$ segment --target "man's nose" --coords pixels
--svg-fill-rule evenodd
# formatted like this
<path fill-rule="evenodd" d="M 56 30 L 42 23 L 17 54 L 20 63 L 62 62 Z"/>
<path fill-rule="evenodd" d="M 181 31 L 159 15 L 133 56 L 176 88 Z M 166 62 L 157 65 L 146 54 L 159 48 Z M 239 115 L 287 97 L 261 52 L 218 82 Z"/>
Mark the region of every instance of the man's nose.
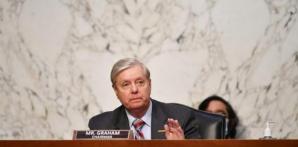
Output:
<path fill-rule="evenodd" d="M 136 84 L 132 84 L 131 91 L 133 93 L 137 93 L 138 91 L 138 86 Z"/>

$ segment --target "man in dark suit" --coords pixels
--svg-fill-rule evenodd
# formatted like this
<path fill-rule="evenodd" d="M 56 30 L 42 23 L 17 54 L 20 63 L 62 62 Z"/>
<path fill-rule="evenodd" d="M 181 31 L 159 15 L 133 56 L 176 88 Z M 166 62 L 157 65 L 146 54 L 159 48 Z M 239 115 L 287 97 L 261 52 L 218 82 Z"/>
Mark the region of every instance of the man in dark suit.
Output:
<path fill-rule="evenodd" d="M 151 88 L 150 72 L 145 65 L 136 59 L 130 58 L 126 58 L 120 60 L 114 64 L 111 73 L 111 80 L 114 91 L 122 105 L 112 111 L 102 113 L 93 117 L 89 121 L 89 128 L 93 130 L 96 129 L 129 129 L 133 130 L 136 138 L 139 139 L 178 139 L 199 138 L 199 134 L 197 129 L 194 124 L 194 116 L 192 111 L 180 105 L 168 104 L 157 101 L 150 98 Z"/>

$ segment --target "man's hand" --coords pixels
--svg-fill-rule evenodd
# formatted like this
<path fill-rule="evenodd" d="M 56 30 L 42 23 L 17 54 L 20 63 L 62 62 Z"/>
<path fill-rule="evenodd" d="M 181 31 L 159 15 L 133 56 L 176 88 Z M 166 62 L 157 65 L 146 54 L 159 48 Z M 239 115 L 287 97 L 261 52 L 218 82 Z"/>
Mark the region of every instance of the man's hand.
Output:
<path fill-rule="evenodd" d="M 185 139 L 183 130 L 180 125 L 178 121 L 171 118 L 169 118 L 167 122 L 168 123 L 164 125 L 166 139 L 169 140 L 180 140 Z"/>

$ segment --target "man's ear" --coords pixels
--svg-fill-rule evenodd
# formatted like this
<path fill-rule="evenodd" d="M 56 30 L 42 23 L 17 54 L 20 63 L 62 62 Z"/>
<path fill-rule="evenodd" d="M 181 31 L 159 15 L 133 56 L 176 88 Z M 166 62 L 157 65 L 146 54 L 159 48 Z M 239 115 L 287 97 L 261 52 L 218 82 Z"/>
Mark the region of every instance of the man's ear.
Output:
<path fill-rule="evenodd" d="M 113 84 L 112 87 L 116 96 L 118 100 L 120 100 L 118 96 L 118 92 L 119 94 L 117 86 Z"/>
<path fill-rule="evenodd" d="M 112 87 L 115 93 L 117 94 L 118 92 L 116 85 L 113 84 Z"/>
<path fill-rule="evenodd" d="M 151 88 L 151 79 L 149 77 L 149 85 Z"/>

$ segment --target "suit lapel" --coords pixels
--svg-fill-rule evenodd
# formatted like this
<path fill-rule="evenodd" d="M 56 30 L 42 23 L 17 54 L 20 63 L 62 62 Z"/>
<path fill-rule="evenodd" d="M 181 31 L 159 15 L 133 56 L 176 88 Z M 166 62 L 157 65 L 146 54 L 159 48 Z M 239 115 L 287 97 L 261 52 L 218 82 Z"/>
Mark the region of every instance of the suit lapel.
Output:
<path fill-rule="evenodd" d="M 121 130 L 129 130 L 130 128 L 128 123 L 128 119 L 126 114 L 125 109 L 122 105 L 117 111 L 116 109 L 113 117 L 113 121 L 110 123 L 113 123 L 114 129 Z"/>
<path fill-rule="evenodd" d="M 165 135 L 163 131 L 162 133 L 158 132 L 158 130 L 164 130 L 164 124 L 166 123 L 167 117 L 163 111 L 161 110 L 164 110 L 160 107 L 162 107 L 160 103 L 154 100 L 152 100 L 152 110 L 151 127 L 151 138 L 154 139 L 165 139 Z"/>

